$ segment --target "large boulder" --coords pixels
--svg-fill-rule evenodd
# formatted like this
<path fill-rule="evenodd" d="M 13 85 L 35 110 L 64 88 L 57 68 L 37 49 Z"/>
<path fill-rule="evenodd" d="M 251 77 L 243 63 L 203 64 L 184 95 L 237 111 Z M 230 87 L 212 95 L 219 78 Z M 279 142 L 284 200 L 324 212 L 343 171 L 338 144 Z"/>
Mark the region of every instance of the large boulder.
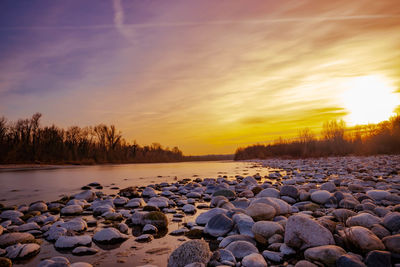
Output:
<path fill-rule="evenodd" d="M 386 248 L 382 242 L 373 232 L 368 229 L 364 227 L 358 226 L 354 226 L 349 228 L 344 229 L 342 236 L 349 247 L 355 250 L 359 250 L 365 253 L 374 250 L 383 250 Z"/>
<path fill-rule="evenodd" d="M 398 254 L 400 254 L 400 234 L 395 234 L 397 235 L 394 235 L 383 238 L 383 241 L 386 248 L 393 253 Z"/>
<path fill-rule="evenodd" d="M 203 240 L 193 240 L 185 242 L 181 245 L 170 254 L 168 261 L 168 267 L 183 267 L 186 265 L 196 262 L 207 264 L 212 254 L 207 243 Z"/>
<path fill-rule="evenodd" d="M 363 226 L 363 227 L 371 229 L 372 228 L 374 224 L 378 224 L 381 223 L 381 219 L 380 218 L 368 213 L 362 213 L 347 219 L 346 224 L 348 226 Z"/>
<path fill-rule="evenodd" d="M 209 220 L 213 217 L 218 214 L 226 214 L 227 212 L 227 210 L 226 209 L 218 208 L 214 208 L 210 210 L 203 213 L 198 216 L 197 215 L 196 221 L 195 219 L 196 224 L 201 225 L 206 225 Z"/>
<path fill-rule="evenodd" d="M 291 215 L 286 224 L 285 236 L 284 237 L 284 242 L 290 247 L 303 250 L 312 247 L 327 245 L 334 245 L 335 243 L 331 232 L 316 221 L 309 217 L 304 215 Z"/>
<path fill-rule="evenodd" d="M 258 253 L 258 249 L 251 243 L 246 241 L 233 241 L 235 242 L 231 242 L 226 248 L 226 250 L 231 251 L 233 255 L 234 255 L 236 259 L 240 260 L 249 255 L 253 253 Z"/>

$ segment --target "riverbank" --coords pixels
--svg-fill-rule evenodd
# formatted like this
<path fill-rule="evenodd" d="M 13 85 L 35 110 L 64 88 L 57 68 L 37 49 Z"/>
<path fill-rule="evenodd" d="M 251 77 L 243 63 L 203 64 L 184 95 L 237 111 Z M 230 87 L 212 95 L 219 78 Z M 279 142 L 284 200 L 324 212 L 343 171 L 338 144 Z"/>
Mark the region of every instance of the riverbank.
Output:
<path fill-rule="evenodd" d="M 90 183 L 86 185 L 86 190 L 58 201 L 46 202 L 41 201 L 17 207 L 10 207 L 0 214 L 3 235 L 0 235 L 0 248 L 6 248 L 5 255 L 14 260 L 15 265 L 44 266 L 60 259 L 54 256 L 62 256 L 62 260 L 72 262 L 86 262 L 86 266 L 146 266 L 186 266 L 197 261 L 197 266 L 239 265 L 244 266 L 373 266 L 391 266 L 400 263 L 400 177 L 397 172 L 400 165 L 400 156 L 378 156 L 374 157 L 335 157 L 322 159 L 294 160 L 273 160 L 263 161 L 265 169 L 251 162 L 241 169 L 230 173 L 222 172 L 217 176 L 195 175 L 187 178 L 169 180 L 162 176 L 159 181 L 147 185 L 128 187 L 109 193 L 101 183 Z M 30 245 L 11 245 L 22 241 Z M 30 253 L 23 254 L 14 252 L 24 250 Z M 263 170 L 268 172 L 258 174 Z"/>

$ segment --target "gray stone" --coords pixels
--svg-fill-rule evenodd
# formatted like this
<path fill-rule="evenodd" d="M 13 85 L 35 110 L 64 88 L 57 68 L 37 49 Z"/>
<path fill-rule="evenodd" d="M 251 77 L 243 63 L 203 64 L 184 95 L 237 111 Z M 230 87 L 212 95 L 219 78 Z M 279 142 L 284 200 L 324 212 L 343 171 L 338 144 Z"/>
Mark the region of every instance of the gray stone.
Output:
<path fill-rule="evenodd" d="M 259 221 L 254 224 L 252 228 L 255 238 L 259 243 L 264 244 L 264 245 L 268 243 L 268 239 L 275 234 L 282 234 L 284 231 L 282 225 L 276 222 L 266 221 Z"/>
<path fill-rule="evenodd" d="M 275 216 L 276 212 L 275 208 L 270 205 L 262 203 L 253 203 L 245 210 L 246 214 L 253 218 L 254 221 L 269 220 L 270 220 Z"/>
<path fill-rule="evenodd" d="M 28 233 L 20 233 L 14 232 L 16 233 L 8 233 L 0 235 L 0 248 L 4 248 L 18 243 L 26 243 L 33 242 L 35 239 L 33 235 Z"/>
<path fill-rule="evenodd" d="M 381 267 L 392 266 L 391 259 L 391 253 L 386 251 L 373 250 L 375 251 L 371 251 L 366 255 L 365 262 L 368 267 Z"/>
<path fill-rule="evenodd" d="M 345 240 L 362 251 L 364 252 L 368 252 L 372 250 L 383 250 L 386 248 L 385 247 L 380 239 L 368 229 L 364 227 L 358 226 L 354 226 L 344 230 L 344 236 Z"/>
<path fill-rule="evenodd" d="M 206 225 L 209 220 L 213 217 L 218 214 L 226 214 L 227 212 L 227 210 L 220 208 L 214 208 L 201 214 L 196 218 L 196 224 L 201 225 Z"/>
<path fill-rule="evenodd" d="M 215 237 L 223 236 L 229 232 L 233 227 L 233 221 L 225 215 L 223 214 L 217 214 L 208 221 L 205 227 L 204 232 L 209 234 Z"/>
<path fill-rule="evenodd" d="M 381 223 L 381 219 L 371 214 L 367 213 L 362 213 L 347 219 L 346 224 L 348 226 L 363 226 L 363 227 L 371 229 L 372 228 L 374 224 L 378 224 Z"/>
<path fill-rule="evenodd" d="M 347 252 L 342 248 L 335 245 L 325 245 L 323 246 L 308 248 L 304 253 L 305 259 L 308 260 L 321 262 L 326 265 L 329 266 L 335 266 L 335 264 L 338 258 L 343 255 Z"/>
<path fill-rule="evenodd" d="M 392 232 L 398 232 L 400 229 L 400 212 L 392 212 L 385 215 L 385 217 L 383 219 L 383 224 L 386 228 Z"/>
<path fill-rule="evenodd" d="M 231 251 L 235 258 L 240 260 L 246 256 L 251 254 L 254 253 L 258 253 L 258 250 L 253 244 L 246 241 L 235 241 L 231 243 L 225 248 L 230 251 Z"/>
<path fill-rule="evenodd" d="M 106 228 L 101 230 L 97 232 L 93 235 L 93 241 L 94 241 L 101 244 L 111 244 L 120 243 L 128 239 L 130 237 L 124 234 L 123 234 L 116 229 L 111 227 L 110 228 Z"/>
<path fill-rule="evenodd" d="M 242 266 L 245 267 L 266 267 L 268 266 L 264 258 L 261 254 L 257 253 L 252 253 L 252 254 L 245 256 L 242 260 Z"/>
<path fill-rule="evenodd" d="M 312 192 L 310 197 L 312 201 L 321 204 L 325 204 L 331 196 L 331 193 L 329 191 L 325 190 L 318 190 L 314 192 Z"/>
<path fill-rule="evenodd" d="M 168 267 L 183 267 L 186 265 L 196 262 L 207 264 L 212 254 L 207 243 L 203 240 L 192 240 L 184 243 L 174 250 L 169 257 L 168 262 Z"/>
<path fill-rule="evenodd" d="M 383 240 L 382 240 L 386 248 L 393 253 L 400 254 L 400 234 L 395 234 L 397 235 L 394 235 L 383 238 Z"/>

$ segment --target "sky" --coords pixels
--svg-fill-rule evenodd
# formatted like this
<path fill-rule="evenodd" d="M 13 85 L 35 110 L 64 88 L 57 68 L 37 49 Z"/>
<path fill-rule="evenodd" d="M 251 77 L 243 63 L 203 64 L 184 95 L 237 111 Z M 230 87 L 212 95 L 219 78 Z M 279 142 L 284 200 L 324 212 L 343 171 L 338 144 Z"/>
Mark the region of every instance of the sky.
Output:
<path fill-rule="evenodd" d="M 160 143 L 164 146 L 178 146 L 184 153 L 193 155 L 234 153 L 237 148 L 251 144 L 272 142 L 279 137 L 291 138 L 297 135 L 300 129 L 307 127 L 316 132 L 320 131 L 323 121 L 344 119 L 348 125 L 374 123 L 388 118 L 400 109 L 400 6 L 398 0 L 279 1 L 193 0 L 178 1 L 122 0 L 75 0 L 65 1 L 43 0 L 1 0 L 0 5 L 0 115 L 12 120 L 29 117 L 36 112 L 43 113 L 42 124 L 47 125 L 55 124 L 61 127 L 94 125 L 99 123 L 114 124 L 128 141 L 136 140 L 140 144 Z"/>

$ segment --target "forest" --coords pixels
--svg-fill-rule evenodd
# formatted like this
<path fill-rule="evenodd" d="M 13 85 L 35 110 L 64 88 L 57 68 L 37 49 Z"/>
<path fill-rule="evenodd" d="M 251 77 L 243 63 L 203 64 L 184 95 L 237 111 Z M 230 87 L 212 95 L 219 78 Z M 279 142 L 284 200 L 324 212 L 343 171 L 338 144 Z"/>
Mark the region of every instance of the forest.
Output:
<path fill-rule="evenodd" d="M 0 117 L 0 164 L 15 164 L 36 163 L 59 164 L 90 164 L 113 163 L 139 163 L 162 162 L 173 162 L 186 160 L 182 152 L 176 147 L 171 149 L 162 147 L 159 143 L 154 143 L 150 145 L 140 146 L 136 142 L 130 143 L 123 138 L 121 132 L 113 125 L 100 124 L 95 126 L 85 127 L 72 126 L 66 129 L 61 128 L 54 125 L 50 126 L 41 126 L 40 121 L 42 114 L 36 112 L 31 118 L 25 119 L 20 119 L 15 122 L 9 121 L 4 117 Z"/>
<path fill-rule="evenodd" d="M 346 127 L 345 121 L 330 121 L 323 123 L 321 132 L 318 136 L 308 128 L 300 130 L 296 138 L 286 140 L 282 138 L 271 144 L 257 144 L 242 148 L 238 148 L 235 154 L 235 160 L 255 159 L 256 158 L 263 159 L 272 157 L 293 158 L 321 157 L 334 156 L 359 155 L 396 154 L 400 154 L 400 115 L 391 117 L 389 120 L 377 124 L 373 124 L 351 127 Z"/>

